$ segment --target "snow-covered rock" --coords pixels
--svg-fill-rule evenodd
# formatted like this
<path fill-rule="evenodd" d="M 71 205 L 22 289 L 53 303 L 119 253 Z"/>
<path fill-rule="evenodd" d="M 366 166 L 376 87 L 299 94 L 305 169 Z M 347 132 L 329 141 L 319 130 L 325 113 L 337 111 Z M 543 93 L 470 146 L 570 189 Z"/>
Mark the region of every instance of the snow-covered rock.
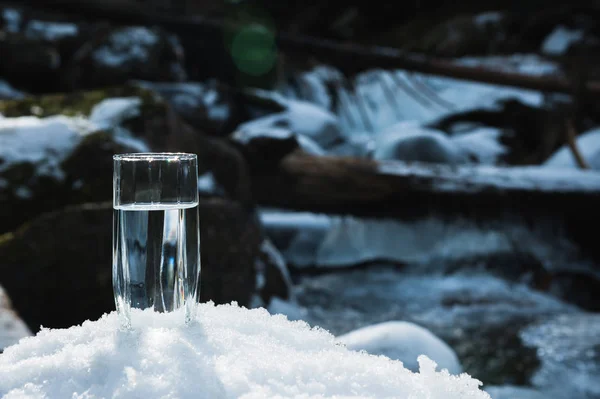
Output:
<path fill-rule="evenodd" d="M 576 140 L 577 147 L 583 158 L 592 169 L 596 170 L 600 170 L 600 129 L 593 129 L 578 136 Z M 578 167 L 572 153 L 571 149 L 566 145 L 555 152 L 543 165 L 550 168 L 572 168 L 577 169 Z"/>
<path fill-rule="evenodd" d="M 480 382 L 465 374 L 453 376 L 444 371 L 436 372 L 436 363 L 424 356 L 419 358 L 419 373 L 414 373 L 404 368 L 400 362 L 353 351 L 336 344 L 334 337 L 321 329 L 311 329 L 305 322 L 289 322 L 284 316 L 272 316 L 264 309 L 248 310 L 232 305 L 217 306 L 205 304 L 199 306 L 197 324 L 188 327 L 184 326 L 181 312 L 161 314 L 148 311 L 133 312 L 133 331 L 120 331 L 118 317 L 114 312 L 98 320 L 64 330 L 43 330 L 36 337 L 24 339 L 17 345 L 8 348 L 0 358 L 0 394 L 7 398 L 77 397 L 90 399 L 107 397 L 120 398 L 244 398 L 372 398 L 489 399 L 489 395 L 479 389 Z"/>
<path fill-rule="evenodd" d="M 9 346 L 17 343 L 20 339 L 31 335 L 31 333 L 23 321 L 19 319 L 18 315 L 13 310 L 11 307 L 10 301 L 0 285 L 0 353 L 2 353 L 3 349 Z"/>
<path fill-rule="evenodd" d="M 418 356 L 424 355 L 436 362 L 441 369 L 446 369 L 452 374 L 456 375 L 462 373 L 462 368 L 455 352 L 443 341 L 428 330 L 413 323 L 401 321 L 390 321 L 357 329 L 338 337 L 338 341 L 344 344 L 349 349 L 366 352 L 373 355 L 383 355 L 395 360 L 400 360 L 406 368 L 416 372 L 419 368 Z"/>
<path fill-rule="evenodd" d="M 324 155 L 325 151 L 314 141 L 309 137 L 299 134 L 294 133 L 291 129 L 282 127 L 265 126 L 260 123 L 255 123 L 253 121 L 241 125 L 232 135 L 232 138 L 242 144 L 247 145 L 253 140 L 258 139 L 268 139 L 276 141 L 280 141 L 295 140 L 300 148 L 305 152 L 312 155 Z"/>
<path fill-rule="evenodd" d="M 582 40 L 584 36 L 584 32 L 579 29 L 571 29 L 563 25 L 559 25 L 547 36 L 542 44 L 542 48 L 541 49 L 543 53 L 556 56 L 556 55 L 564 55 L 572 44 Z"/>
<path fill-rule="evenodd" d="M 337 118 L 333 115 L 319 107 L 308 102 L 300 101 L 287 101 L 285 105 L 287 109 L 283 112 L 263 117 L 246 123 L 241 125 L 238 130 L 248 132 L 290 131 L 300 137 L 304 137 L 316 143 L 318 146 L 311 145 L 306 147 L 314 152 L 318 151 L 318 147 L 327 148 L 344 140 L 339 128 Z"/>
<path fill-rule="evenodd" d="M 15 164 L 30 163 L 36 167 L 36 174 L 50 176 L 60 179 L 63 175 L 60 164 L 83 138 L 90 133 L 98 129 L 85 118 L 72 118 L 60 115 L 46 118 L 29 117 L 7 118 L 0 117 L 0 172 L 7 169 Z"/>
<path fill-rule="evenodd" d="M 176 37 L 157 28 L 148 28 L 140 26 L 130 26 L 115 29 L 91 54 L 90 59 L 84 61 L 86 67 L 81 69 L 81 81 L 84 86 L 101 86 L 121 84 L 129 80 L 172 81 L 181 81 L 185 79 L 186 75 L 183 63 L 183 48 Z"/>
<path fill-rule="evenodd" d="M 451 139 L 442 133 L 431 129 L 421 128 L 412 124 L 406 124 L 402 123 L 375 137 L 375 147 L 372 155 L 374 159 L 381 160 L 399 160 L 409 162 L 418 162 L 437 163 L 455 165 L 466 163 L 468 159 L 458 146 L 453 143 Z"/>

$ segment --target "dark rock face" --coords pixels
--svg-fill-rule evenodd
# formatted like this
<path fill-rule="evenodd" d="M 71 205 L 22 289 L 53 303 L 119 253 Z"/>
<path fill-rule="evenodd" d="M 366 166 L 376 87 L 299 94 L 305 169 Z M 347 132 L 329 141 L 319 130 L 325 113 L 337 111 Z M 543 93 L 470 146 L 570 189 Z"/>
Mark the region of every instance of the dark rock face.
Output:
<path fill-rule="evenodd" d="M 105 203 L 74 206 L 40 216 L 14 233 L 0 236 L 0 283 L 6 290 L 17 310 L 30 328 L 35 331 L 42 325 L 46 327 L 66 327 L 100 317 L 103 313 L 114 310 L 112 287 L 112 205 Z M 242 305 L 248 305 L 255 288 L 255 263 L 260 255 L 262 238 L 260 228 L 255 219 L 236 203 L 217 199 L 201 201 L 199 206 L 202 267 L 200 296 L 202 301 L 211 300 L 217 303 L 236 301 Z"/>

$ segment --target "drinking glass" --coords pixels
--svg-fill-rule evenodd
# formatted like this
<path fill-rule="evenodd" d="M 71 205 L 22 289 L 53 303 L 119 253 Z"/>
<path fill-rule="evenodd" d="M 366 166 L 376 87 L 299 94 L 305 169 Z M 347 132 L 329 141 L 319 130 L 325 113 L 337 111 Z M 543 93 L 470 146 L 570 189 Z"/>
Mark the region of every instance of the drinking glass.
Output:
<path fill-rule="evenodd" d="M 168 312 L 184 307 L 185 323 L 190 324 L 195 317 L 200 271 L 200 248 L 199 235 L 197 155 L 180 153 L 134 153 L 113 155 L 113 287 L 116 307 L 124 327 L 131 328 L 131 308 L 151 308 L 159 312 Z"/>

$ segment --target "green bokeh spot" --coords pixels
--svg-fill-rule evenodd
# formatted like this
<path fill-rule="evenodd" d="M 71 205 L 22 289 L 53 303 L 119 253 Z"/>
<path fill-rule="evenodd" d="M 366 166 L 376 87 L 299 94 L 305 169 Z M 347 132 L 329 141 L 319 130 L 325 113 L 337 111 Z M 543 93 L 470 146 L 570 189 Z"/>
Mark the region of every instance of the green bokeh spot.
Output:
<path fill-rule="evenodd" d="M 272 69 L 278 56 L 273 33 L 263 25 L 255 24 L 251 24 L 244 27 L 237 32 L 233 38 L 230 49 L 233 60 L 239 70 L 249 75 L 256 76 L 264 75 Z"/>

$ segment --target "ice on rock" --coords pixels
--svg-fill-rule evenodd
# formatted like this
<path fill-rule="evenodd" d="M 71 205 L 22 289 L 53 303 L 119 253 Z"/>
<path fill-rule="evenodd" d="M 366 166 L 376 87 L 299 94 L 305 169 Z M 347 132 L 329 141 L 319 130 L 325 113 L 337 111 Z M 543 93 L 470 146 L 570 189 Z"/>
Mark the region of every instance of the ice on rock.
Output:
<path fill-rule="evenodd" d="M 363 350 L 372 355 L 383 355 L 402 362 L 406 368 L 415 371 L 419 369 L 418 356 L 424 355 L 436 362 L 440 368 L 446 369 L 452 374 L 458 375 L 463 371 L 455 351 L 443 341 L 428 330 L 413 323 L 401 321 L 389 321 L 357 329 L 337 338 L 339 342 L 343 343 L 347 348 L 359 351 Z"/>
<path fill-rule="evenodd" d="M 0 355 L 0 394 L 7 398 L 150 398 L 169 397 L 182 399 L 191 398 L 342 398 L 366 398 L 489 399 L 489 395 L 479 389 L 481 383 L 467 375 L 453 376 L 446 371 L 436 371 L 436 363 L 424 356 L 419 358 L 419 373 L 413 373 L 396 361 L 349 350 L 337 344 L 333 336 L 321 329 L 312 329 L 304 322 L 290 322 L 283 316 L 272 316 L 264 309 L 247 310 L 234 305 L 215 306 L 211 303 L 199 305 L 197 325 L 185 327 L 182 313 L 155 313 L 149 310 L 133 312 L 133 331 L 120 331 L 118 317 L 114 312 L 96 321 L 63 330 L 42 330 L 36 337 L 26 338 Z"/>
<path fill-rule="evenodd" d="M 591 169 L 600 170 L 600 129 L 593 129 L 578 136 L 576 140 L 576 144 L 579 151 L 586 162 L 587 162 Z M 543 165 L 550 168 L 561 168 L 578 169 L 578 167 L 572 153 L 571 149 L 565 145 L 555 152 Z"/>

